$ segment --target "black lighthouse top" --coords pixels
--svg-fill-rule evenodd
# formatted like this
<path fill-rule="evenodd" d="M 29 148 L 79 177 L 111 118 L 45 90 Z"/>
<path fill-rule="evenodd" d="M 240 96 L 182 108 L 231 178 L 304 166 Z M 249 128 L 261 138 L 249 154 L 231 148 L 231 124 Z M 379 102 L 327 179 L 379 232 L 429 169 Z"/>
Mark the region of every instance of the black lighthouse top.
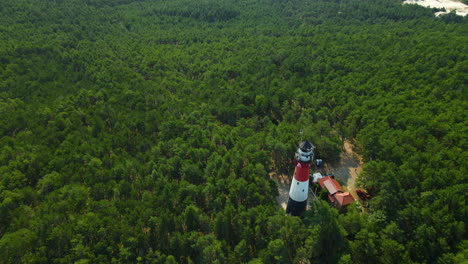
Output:
<path fill-rule="evenodd" d="M 304 152 L 308 152 L 313 151 L 313 150 L 315 147 L 314 145 L 307 141 L 303 141 L 299 144 L 299 148 Z"/>
<path fill-rule="evenodd" d="M 299 145 L 297 150 L 295 154 L 295 159 L 297 162 L 304 163 L 311 163 L 313 159 L 313 154 L 314 156 L 313 150 L 315 147 L 314 145 L 307 141 L 302 141 Z"/>

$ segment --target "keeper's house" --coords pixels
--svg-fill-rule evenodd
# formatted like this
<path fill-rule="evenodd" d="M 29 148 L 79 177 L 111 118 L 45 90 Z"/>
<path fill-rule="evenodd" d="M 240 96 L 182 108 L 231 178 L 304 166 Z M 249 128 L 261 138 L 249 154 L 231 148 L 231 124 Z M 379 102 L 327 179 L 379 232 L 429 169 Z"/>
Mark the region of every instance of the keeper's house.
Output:
<path fill-rule="evenodd" d="M 351 203 L 355 201 L 354 197 L 348 192 L 343 192 L 342 188 L 338 182 L 331 176 L 327 176 L 322 178 L 318 179 L 318 182 L 322 189 L 326 189 L 328 192 L 328 199 L 330 203 L 330 204 L 339 209 L 340 209 Z"/>

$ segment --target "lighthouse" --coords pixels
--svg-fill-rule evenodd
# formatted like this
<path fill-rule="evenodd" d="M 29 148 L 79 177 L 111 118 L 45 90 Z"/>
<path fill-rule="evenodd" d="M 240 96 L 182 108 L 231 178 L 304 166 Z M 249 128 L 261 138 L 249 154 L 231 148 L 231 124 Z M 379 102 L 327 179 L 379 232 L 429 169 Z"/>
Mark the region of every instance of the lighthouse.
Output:
<path fill-rule="evenodd" d="M 313 151 L 315 147 L 308 141 L 302 141 L 299 145 L 294 157 L 295 169 L 294 174 L 290 188 L 289 197 L 286 212 L 287 213 L 294 216 L 302 216 L 306 209 L 308 196 L 309 178 L 310 165 L 313 159 Z"/>

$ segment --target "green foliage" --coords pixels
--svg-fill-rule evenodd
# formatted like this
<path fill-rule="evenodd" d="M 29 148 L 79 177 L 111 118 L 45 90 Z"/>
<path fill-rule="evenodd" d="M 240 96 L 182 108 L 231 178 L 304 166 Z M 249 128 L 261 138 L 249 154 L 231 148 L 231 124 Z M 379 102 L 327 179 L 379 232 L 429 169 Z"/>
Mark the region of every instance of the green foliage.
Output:
<path fill-rule="evenodd" d="M 4 263 L 15 263 L 20 262 L 22 257 L 24 253 L 29 251 L 33 248 L 34 242 L 37 238 L 37 235 L 32 231 L 25 228 L 17 230 L 13 232 L 8 233 L 2 236 L 0 240 L 1 260 Z"/>
<path fill-rule="evenodd" d="M 159 15 L 178 16 L 192 18 L 197 19 L 208 22 L 222 21 L 226 21 L 234 18 L 238 16 L 239 12 L 236 7 L 232 1 L 223 1 L 205 0 L 203 1 L 167 1 L 162 4 L 161 7 L 154 10 L 154 15 Z"/>
<path fill-rule="evenodd" d="M 467 173 L 467 62 L 466 19 L 451 13 L 436 19 L 430 9 L 391 0 L 290 1 L 282 0 L 158 0 L 80 0 L 60 1 L 4 0 L 0 2 L 0 192 L 0 263 L 381 263 L 463 263 L 466 259 L 466 207 Z M 292 157 L 303 130 L 303 137 L 316 145 L 316 156 L 327 161 L 338 161 L 343 139 L 352 139 L 366 163 L 357 183 L 372 194 L 367 213 L 352 205 L 343 215 L 323 202 L 315 202 L 303 219 L 287 216 L 276 206 L 277 187 L 268 175 L 272 172 L 291 174 Z"/>

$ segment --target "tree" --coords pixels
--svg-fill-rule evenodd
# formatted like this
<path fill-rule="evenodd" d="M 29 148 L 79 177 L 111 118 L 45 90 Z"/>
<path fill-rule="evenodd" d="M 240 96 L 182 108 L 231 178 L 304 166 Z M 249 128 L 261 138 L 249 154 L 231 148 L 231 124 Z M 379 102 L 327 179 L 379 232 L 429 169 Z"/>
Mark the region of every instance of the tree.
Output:
<path fill-rule="evenodd" d="M 0 257 L 1 261 L 5 263 L 14 263 L 21 262 L 22 257 L 25 252 L 29 252 L 33 248 L 35 240 L 37 239 L 37 234 L 30 230 L 25 228 L 24 228 L 8 233 L 4 234 L 0 240 L 0 251 L 3 252 Z"/>

